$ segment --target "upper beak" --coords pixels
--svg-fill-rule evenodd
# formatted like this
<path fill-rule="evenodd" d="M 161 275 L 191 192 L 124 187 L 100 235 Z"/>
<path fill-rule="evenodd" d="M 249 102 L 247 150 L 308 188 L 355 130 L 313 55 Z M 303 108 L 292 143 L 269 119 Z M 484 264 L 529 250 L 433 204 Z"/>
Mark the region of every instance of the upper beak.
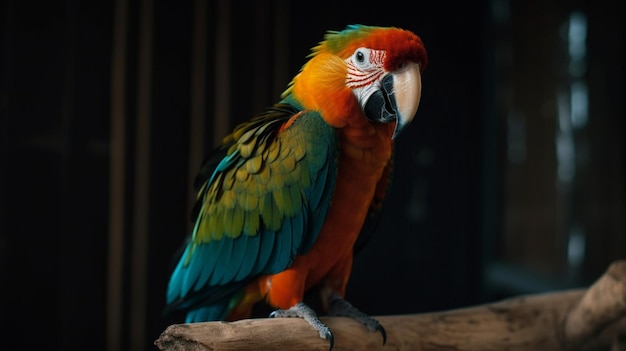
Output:
<path fill-rule="evenodd" d="M 395 96 L 396 104 L 396 126 L 392 138 L 393 139 L 412 121 L 417 111 L 421 97 L 422 84 L 419 64 L 415 63 L 410 63 L 407 67 L 397 72 L 392 73 L 393 81 L 393 90 L 392 94 Z"/>
<path fill-rule="evenodd" d="M 384 77 L 381 82 L 381 89 L 370 96 L 365 105 L 365 112 L 368 118 L 382 122 L 388 122 L 395 121 L 396 125 L 392 137 L 393 140 L 413 120 L 418 108 L 421 96 L 422 84 L 419 64 L 411 62 L 406 65 L 400 70 L 392 72 Z"/>

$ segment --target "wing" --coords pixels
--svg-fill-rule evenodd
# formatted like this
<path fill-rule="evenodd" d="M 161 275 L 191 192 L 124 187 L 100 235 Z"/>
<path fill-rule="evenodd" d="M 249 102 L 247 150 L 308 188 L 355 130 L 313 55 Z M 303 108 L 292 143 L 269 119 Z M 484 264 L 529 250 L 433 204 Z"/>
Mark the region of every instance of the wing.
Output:
<path fill-rule="evenodd" d="M 296 255 L 306 253 L 317 238 L 329 207 L 337 173 L 337 139 L 334 128 L 326 124 L 317 112 L 301 111 L 287 104 L 277 104 L 265 113 L 240 126 L 224 140 L 222 145 L 202 169 L 196 182 L 199 187 L 197 205 L 195 209 L 196 221 L 188 243 L 170 279 L 166 300 L 172 308 L 187 308 L 224 301 L 257 275 L 279 273 L 289 267 Z"/>

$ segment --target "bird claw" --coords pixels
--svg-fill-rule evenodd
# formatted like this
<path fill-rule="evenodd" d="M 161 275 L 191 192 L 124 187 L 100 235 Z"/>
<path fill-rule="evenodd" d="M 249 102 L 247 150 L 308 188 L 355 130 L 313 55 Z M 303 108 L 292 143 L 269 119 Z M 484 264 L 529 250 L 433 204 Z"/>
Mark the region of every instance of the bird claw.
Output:
<path fill-rule="evenodd" d="M 328 330 L 325 335 L 325 338 L 327 341 L 328 339 L 330 344 L 329 351 L 333 351 L 332 350 L 334 346 L 334 338 L 332 332 L 329 330 Z"/>
<path fill-rule="evenodd" d="M 384 328 L 380 323 L 376 329 L 376 330 L 381 333 L 383 340 L 383 345 L 385 345 L 386 344 L 387 336 L 386 332 Z"/>
<path fill-rule="evenodd" d="M 329 351 L 332 351 L 334 344 L 334 337 L 330 329 L 323 323 L 319 319 L 316 313 L 307 305 L 303 303 L 298 303 L 290 308 L 285 310 L 281 309 L 275 310 L 269 314 L 269 318 L 284 318 L 297 317 L 302 318 L 310 324 L 319 334 L 321 338 L 329 341 L 330 345 Z M 364 324 L 370 331 L 378 331 L 381 335 L 383 339 L 383 345 L 386 345 L 387 335 L 385 329 L 376 319 L 370 317 L 357 309 L 338 295 L 332 295 L 329 300 L 330 311 L 330 315 L 350 317 Z"/>
<path fill-rule="evenodd" d="M 297 317 L 302 318 L 306 321 L 316 330 L 317 330 L 321 338 L 329 341 L 330 345 L 329 351 L 332 351 L 334 344 L 334 338 L 330 328 L 320 321 L 315 312 L 307 305 L 303 303 L 298 303 L 287 310 L 279 309 L 274 311 L 269 314 L 269 318 L 284 318 Z"/>
<path fill-rule="evenodd" d="M 363 324 L 371 331 L 379 331 L 383 339 L 383 345 L 386 345 L 387 335 L 385 329 L 377 320 L 367 315 L 356 308 L 337 294 L 332 294 L 329 298 L 329 315 L 349 317 Z"/>

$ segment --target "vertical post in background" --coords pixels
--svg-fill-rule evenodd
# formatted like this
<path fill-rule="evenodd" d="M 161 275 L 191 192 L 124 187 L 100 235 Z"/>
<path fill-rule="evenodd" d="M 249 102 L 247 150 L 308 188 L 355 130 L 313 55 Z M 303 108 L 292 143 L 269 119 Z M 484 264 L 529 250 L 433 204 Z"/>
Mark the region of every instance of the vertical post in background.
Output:
<path fill-rule="evenodd" d="M 205 128 L 207 90 L 206 83 L 207 61 L 207 28 L 208 14 L 207 1 L 203 0 L 196 0 L 194 4 L 194 21 L 192 45 L 191 70 L 191 105 L 189 137 L 188 184 L 193 185 L 194 180 L 204 156 L 205 142 L 204 144 Z M 190 185 L 189 190 L 188 210 L 187 213 L 191 213 L 191 209 L 195 200 L 195 194 Z M 189 222 L 190 228 L 193 224 Z"/>
<path fill-rule="evenodd" d="M 274 40 L 273 47 L 273 75 L 274 73 L 273 81 L 272 98 L 279 97 L 286 87 L 289 82 L 288 74 L 289 54 L 289 22 L 281 20 L 273 20 L 273 36 Z M 274 8 L 274 19 L 280 19 L 289 18 L 289 1 L 285 0 L 276 0 Z"/>
<path fill-rule="evenodd" d="M 116 351 L 120 349 L 122 321 L 122 282 L 124 250 L 125 194 L 125 157 L 126 139 L 125 116 L 125 104 L 126 56 L 128 12 L 127 0 L 116 0 L 115 5 L 111 66 L 111 120 L 110 143 L 110 169 L 109 173 L 110 185 L 109 216 L 109 228 L 106 317 L 105 347 L 106 351 Z"/>
<path fill-rule="evenodd" d="M 149 213 L 150 162 L 151 154 L 150 150 L 152 102 L 153 19 L 153 0 L 141 0 L 140 5 L 140 15 L 138 53 L 137 121 L 136 136 L 134 194 L 134 215 L 131 262 L 130 333 L 130 350 L 142 350 L 145 344 L 146 325 L 147 265 L 148 249 Z"/>
<path fill-rule="evenodd" d="M 272 14 L 273 8 L 264 2 L 257 2 L 254 6 L 254 17 L 252 21 L 252 26 L 251 47 L 255 54 L 255 58 L 251 64 L 253 69 L 250 79 L 250 106 L 249 110 L 251 115 L 259 113 L 265 109 L 270 101 L 272 102 L 279 96 L 269 96 L 272 91 L 268 88 L 268 84 L 272 79 L 272 73 L 270 69 L 273 51 L 269 50 L 272 46 Z M 238 53 L 233 54 L 238 56 Z"/>
<path fill-rule="evenodd" d="M 230 95 L 230 2 L 227 0 L 220 0 L 217 4 L 217 19 L 215 61 L 215 82 L 216 86 L 215 93 L 215 106 L 213 139 L 215 144 L 219 143 L 228 131 L 229 127 Z"/>

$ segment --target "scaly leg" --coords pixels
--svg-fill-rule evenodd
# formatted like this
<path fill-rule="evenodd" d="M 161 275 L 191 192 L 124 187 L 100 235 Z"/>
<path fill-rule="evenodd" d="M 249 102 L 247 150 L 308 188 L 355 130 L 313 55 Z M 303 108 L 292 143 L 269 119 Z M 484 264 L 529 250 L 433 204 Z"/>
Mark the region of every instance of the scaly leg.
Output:
<path fill-rule="evenodd" d="M 359 310 L 341 297 L 341 296 L 336 293 L 332 293 L 328 298 L 329 314 L 331 316 L 340 316 L 349 317 L 358 321 L 365 325 L 370 331 L 376 331 L 380 332 L 383 338 L 383 346 L 386 342 L 386 332 L 384 328 L 376 319 L 372 318 Z"/>
<path fill-rule="evenodd" d="M 324 339 L 329 340 L 330 344 L 330 348 L 329 351 L 333 349 L 334 343 L 334 339 L 331 330 L 323 323 L 319 319 L 315 311 L 312 310 L 309 306 L 301 302 L 286 310 L 279 309 L 272 312 L 269 317 L 274 318 L 297 317 L 302 318 L 310 324 L 314 328 L 317 330 L 321 338 Z"/>

